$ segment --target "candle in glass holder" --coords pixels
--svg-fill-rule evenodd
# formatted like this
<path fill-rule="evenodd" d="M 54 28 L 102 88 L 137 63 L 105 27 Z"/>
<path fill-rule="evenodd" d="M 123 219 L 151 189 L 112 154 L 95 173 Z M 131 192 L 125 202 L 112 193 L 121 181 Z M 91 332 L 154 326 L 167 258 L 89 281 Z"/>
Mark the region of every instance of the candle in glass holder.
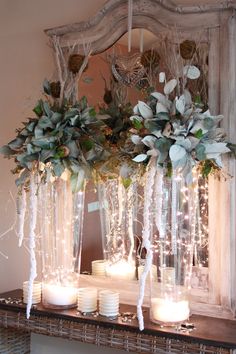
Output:
<path fill-rule="evenodd" d="M 43 303 L 46 303 L 49 308 L 51 304 L 54 309 L 56 305 L 59 308 L 63 307 L 67 307 L 67 308 L 76 306 L 77 302 L 77 288 L 73 287 L 52 284 L 50 283 L 44 283 L 43 286 L 42 292 L 43 298 Z"/>
<path fill-rule="evenodd" d="M 190 312 L 189 306 L 189 302 L 186 300 L 175 300 L 168 298 L 152 298 L 151 301 L 151 317 L 154 322 L 170 324 L 172 324 L 184 321 L 188 319 Z"/>
<path fill-rule="evenodd" d="M 82 288 L 78 289 L 78 297 L 77 308 L 79 311 L 87 313 L 96 311 L 97 309 L 97 289 L 95 288 L 85 287 L 87 288 Z"/>
<path fill-rule="evenodd" d="M 133 263 L 129 263 L 129 262 L 125 260 L 121 260 L 117 262 L 112 264 L 108 264 L 106 268 L 106 272 L 107 276 L 112 277 L 110 278 L 129 280 L 134 280 L 135 278 L 135 266 Z"/>

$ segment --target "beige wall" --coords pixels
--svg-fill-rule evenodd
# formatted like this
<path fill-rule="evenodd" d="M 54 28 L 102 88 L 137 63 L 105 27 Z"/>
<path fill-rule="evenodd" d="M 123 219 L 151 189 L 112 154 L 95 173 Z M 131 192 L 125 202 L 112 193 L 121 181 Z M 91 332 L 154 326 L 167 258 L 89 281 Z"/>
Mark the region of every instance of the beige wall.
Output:
<path fill-rule="evenodd" d="M 50 79 L 54 71 L 54 66 L 52 52 L 48 45 L 48 39 L 42 30 L 47 28 L 73 22 L 84 20 L 95 14 L 105 0 L 88 0 L 84 1 L 72 0 L 0 0 L 0 146 L 14 138 L 15 130 L 25 118 L 33 114 L 31 110 L 41 93 L 41 84 L 45 77 Z M 28 258 L 26 249 L 18 249 L 16 235 L 12 231 L 0 239 L 0 251 L 9 256 L 8 260 L 0 255 L 0 292 L 22 286 L 22 281 L 28 277 Z M 16 189 L 14 183 L 14 177 L 9 171 L 15 164 L 11 161 L 4 159 L 0 155 L 0 235 L 13 225 L 15 214 L 15 208 L 14 203 L 10 196 L 10 192 L 16 197 Z"/>
<path fill-rule="evenodd" d="M 53 72 L 53 63 L 52 52 L 48 45 L 48 40 L 42 29 L 73 22 L 85 20 L 95 13 L 105 1 L 101 0 L 39 0 L 0 0 L 0 146 L 14 138 L 15 130 L 25 118 L 31 115 L 31 110 L 40 95 L 42 82 L 45 77 L 50 79 Z M 0 292 L 21 287 L 22 281 L 28 278 L 28 257 L 26 249 L 18 249 L 16 233 L 12 231 L 0 239 L 0 251 L 7 255 L 8 260 L 0 255 Z M 15 165 L 12 161 L 5 160 L 0 155 L 0 235 L 12 226 L 15 218 L 15 207 L 10 195 L 16 196 L 16 190 L 13 177 L 9 170 Z M 34 336 L 32 343 L 32 353 L 60 353 L 91 352 L 91 348 L 84 345 L 80 348 L 80 343 L 68 343 L 62 344 L 59 340 L 38 336 Z"/>

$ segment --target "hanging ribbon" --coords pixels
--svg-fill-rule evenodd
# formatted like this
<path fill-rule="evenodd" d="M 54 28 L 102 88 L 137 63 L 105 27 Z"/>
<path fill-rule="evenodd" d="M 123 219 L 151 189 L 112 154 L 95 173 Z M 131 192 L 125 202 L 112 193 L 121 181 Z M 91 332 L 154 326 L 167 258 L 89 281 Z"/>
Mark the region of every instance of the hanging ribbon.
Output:
<path fill-rule="evenodd" d="M 132 24 L 133 8 L 133 0 L 128 0 L 128 52 L 132 51 L 131 50 L 132 34 Z"/>

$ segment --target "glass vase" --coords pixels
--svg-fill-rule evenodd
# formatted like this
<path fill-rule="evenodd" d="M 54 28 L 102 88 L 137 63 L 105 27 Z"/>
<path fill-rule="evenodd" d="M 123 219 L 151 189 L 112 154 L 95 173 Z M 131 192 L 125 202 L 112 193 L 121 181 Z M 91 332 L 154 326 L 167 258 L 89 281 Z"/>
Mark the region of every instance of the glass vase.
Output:
<path fill-rule="evenodd" d="M 98 185 L 98 192 L 100 207 L 100 215 L 102 235 L 102 240 L 104 259 L 106 262 L 106 276 L 116 279 L 132 280 L 136 279 L 136 241 L 135 232 L 137 217 L 137 182 L 134 180 L 126 189 L 124 186 L 120 177 L 116 179 L 110 179 Z"/>
<path fill-rule="evenodd" d="M 174 325 L 187 320 L 190 314 L 189 295 L 193 258 L 193 250 L 196 220 L 197 194 L 197 179 L 194 175 L 192 184 L 187 184 L 183 175 L 174 170 L 172 176 L 168 177 L 165 169 L 157 168 L 155 175 L 152 202 L 152 213 L 151 217 L 152 223 L 152 232 L 153 264 L 157 270 L 157 278 L 151 274 L 151 298 L 150 317 L 152 321 L 164 325 Z"/>
<path fill-rule="evenodd" d="M 41 248 L 42 270 L 42 302 L 44 307 L 55 309 L 63 309 L 77 307 L 78 274 L 80 270 L 82 228 L 83 224 L 84 198 L 84 191 L 72 192 L 69 178 L 59 178 L 39 185 L 41 220 Z"/>

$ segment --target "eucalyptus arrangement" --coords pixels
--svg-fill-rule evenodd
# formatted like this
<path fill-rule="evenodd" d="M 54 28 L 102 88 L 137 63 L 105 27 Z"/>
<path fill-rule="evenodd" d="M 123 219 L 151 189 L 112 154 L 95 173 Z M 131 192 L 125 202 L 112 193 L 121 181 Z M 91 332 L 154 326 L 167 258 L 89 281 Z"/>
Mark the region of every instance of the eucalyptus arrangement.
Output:
<path fill-rule="evenodd" d="M 134 107 L 133 114 L 130 119 L 133 123 L 130 138 L 134 145 L 132 152 L 134 161 L 138 163 L 146 163 L 150 160 L 151 156 L 156 156 L 158 165 L 163 166 L 167 166 L 167 173 L 171 174 L 172 169 L 177 169 L 182 172 L 187 182 L 191 184 L 192 178 L 192 170 L 194 166 L 199 165 L 201 175 L 206 177 L 212 172 L 222 168 L 222 163 L 221 156 L 226 153 L 235 152 L 235 145 L 229 143 L 226 139 L 226 135 L 223 129 L 219 127 L 219 123 L 223 119 L 222 115 L 212 116 L 209 110 L 203 111 L 203 106 L 199 100 L 193 101 L 191 94 L 187 87 L 187 81 L 197 79 L 200 75 L 199 69 L 195 66 L 188 65 L 183 68 L 183 75 L 181 80 L 174 78 L 164 84 L 164 93 L 156 92 L 152 93 L 147 103 L 141 101 Z"/>
<path fill-rule="evenodd" d="M 60 106 L 57 100 L 57 92 L 55 95 L 55 84 L 49 82 L 45 80 L 43 85 L 46 99 L 40 99 L 33 110 L 36 115 L 34 118 L 30 118 L 24 123 L 22 128 L 16 130 L 17 134 L 15 139 L 11 141 L 5 146 L 1 147 L 0 151 L 6 158 L 14 158 L 16 163 L 16 167 L 12 172 L 19 175 L 16 181 L 17 186 L 23 186 L 27 188 L 29 184 L 30 176 L 31 171 L 37 171 L 42 182 L 50 178 L 62 177 L 65 172 L 69 173 L 73 191 L 81 188 L 85 175 L 89 173 L 90 168 L 94 160 L 104 160 L 109 154 L 102 145 L 104 138 L 104 134 L 98 130 L 102 123 L 96 117 L 96 113 L 93 107 L 89 107 L 85 97 L 73 104 L 71 104 L 66 98 Z"/>

